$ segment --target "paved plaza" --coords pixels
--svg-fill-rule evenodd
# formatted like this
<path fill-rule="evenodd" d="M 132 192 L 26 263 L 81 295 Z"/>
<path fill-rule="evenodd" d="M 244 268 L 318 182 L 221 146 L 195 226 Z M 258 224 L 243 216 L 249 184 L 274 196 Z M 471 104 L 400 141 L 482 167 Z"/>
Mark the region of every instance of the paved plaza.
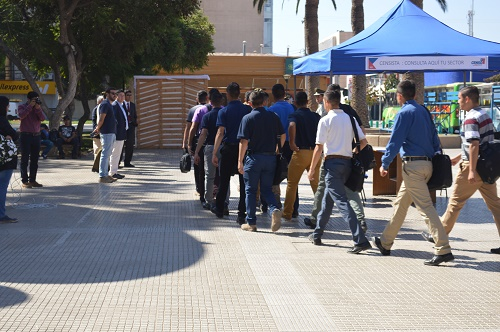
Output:
<path fill-rule="evenodd" d="M 0 224 L 0 331 L 388 331 L 500 331 L 500 255 L 489 254 L 491 248 L 500 246 L 500 239 L 491 215 L 478 192 L 468 201 L 450 237 L 455 261 L 438 267 L 425 266 L 422 262 L 432 256 L 432 245 L 421 238 L 420 233 L 427 228 L 415 208 L 411 208 L 390 256 L 384 258 L 375 248 L 355 256 L 345 253 L 352 244 L 349 230 L 335 208 L 323 239 L 324 246 L 313 246 L 307 239 L 310 229 L 303 224 L 303 218 L 309 215 L 313 197 L 305 173 L 299 187 L 301 199 L 299 222 L 285 223 L 275 235 L 270 230 L 270 217 L 258 215 L 258 233 L 242 232 L 236 222 L 236 177 L 232 182 L 231 216 L 220 219 L 202 208 L 194 193 L 193 174 L 179 172 L 180 150 L 136 150 L 133 163 L 138 167 L 120 170 L 127 177 L 112 184 L 99 184 L 97 174 L 91 172 L 91 154 L 78 160 L 41 159 L 38 180 L 45 188 L 21 189 L 18 170 L 12 179 L 13 191 L 9 191 L 7 214 L 20 219 L 18 224 Z M 370 237 L 380 234 L 391 215 L 394 196 L 372 196 L 372 171 L 365 184 L 367 201 L 365 206 Z M 448 200 L 444 191 L 438 194 L 436 208 L 442 215 Z M 287 184 L 281 184 L 282 198 Z M 453 156 L 457 149 L 446 151 Z"/>

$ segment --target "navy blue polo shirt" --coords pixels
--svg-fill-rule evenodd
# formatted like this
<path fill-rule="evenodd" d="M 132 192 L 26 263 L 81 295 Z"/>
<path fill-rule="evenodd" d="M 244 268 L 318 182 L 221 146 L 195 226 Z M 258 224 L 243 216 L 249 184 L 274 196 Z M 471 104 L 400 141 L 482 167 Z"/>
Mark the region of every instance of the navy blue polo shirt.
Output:
<path fill-rule="evenodd" d="M 261 107 L 252 110 L 249 114 L 244 116 L 240 125 L 237 138 L 240 139 L 245 139 L 249 140 L 248 147 L 248 151 L 255 154 L 264 153 L 274 153 L 276 150 L 277 140 L 277 136 L 285 133 L 279 117 L 273 112 L 266 111 L 263 107 Z"/>
<path fill-rule="evenodd" d="M 99 107 L 99 114 L 102 115 L 102 114 L 106 114 L 104 121 L 100 129 L 100 133 L 103 134 L 116 134 L 117 126 L 117 124 L 112 105 L 111 104 L 108 99 L 104 99 L 101 103 Z"/>
<path fill-rule="evenodd" d="M 293 113 L 289 115 L 288 119 L 290 123 L 294 122 L 296 125 L 296 131 L 295 142 L 296 146 L 303 149 L 315 147 L 315 143 L 317 128 L 321 116 L 317 113 L 313 112 L 308 108 L 300 108 Z"/>
<path fill-rule="evenodd" d="M 219 110 L 221 110 L 221 107 L 214 107 L 207 113 L 203 116 L 201 123 L 201 129 L 207 129 L 208 133 L 205 143 L 207 145 L 214 145 L 217 131 L 217 127 L 216 124 Z"/>
<path fill-rule="evenodd" d="M 240 141 L 237 137 L 238 132 L 242 118 L 252 110 L 249 106 L 245 105 L 238 100 L 234 100 L 230 102 L 229 101 L 228 105 L 219 111 L 218 114 L 216 126 L 219 127 L 221 126 L 225 128 L 225 132 L 223 142 L 228 143 L 237 143 Z"/>

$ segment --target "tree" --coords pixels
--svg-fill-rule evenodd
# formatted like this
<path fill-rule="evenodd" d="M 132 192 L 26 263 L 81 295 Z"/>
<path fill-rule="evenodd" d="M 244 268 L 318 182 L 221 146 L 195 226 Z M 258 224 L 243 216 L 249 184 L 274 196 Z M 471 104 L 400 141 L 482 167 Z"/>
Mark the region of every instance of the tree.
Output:
<path fill-rule="evenodd" d="M 78 90 L 81 98 L 87 100 L 89 93 L 102 90 L 105 85 L 116 85 L 139 71 L 152 72 L 162 66 L 169 68 L 199 68 L 208 62 L 208 52 L 213 52 L 212 38 L 213 28 L 199 12 L 199 4 L 197 0 L 172 1 L 144 0 L 139 2 L 124 0 L 107 1 L 101 0 L 0 0 L 0 14 L 3 20 L 0 24 L 0 48 L 20 70 L 33 89 L 37 91 L 36 78 L 29 70 L 33 70 L 38 74 L 53 70 L 58 91 L 61 98 L 53 114 L 44 106 L 45 112 L 50 121 L 52 127 L 57 126 L 63 113 L 73 100 Z M 200 43 L 196 52 L 191 51 L 193 40 Z M 191 22 L 196 19 L 202 22 L 201 29 Z"/>
<path fill-rule="evenodd" d="M 305 0 L 305 9 L 304 26 L 305 38 L 306 54 L 309 55 L 319 51 L 319 41 L 318 18 L 318 10 L 319 0 Z M 306 76 L 305 79 L 308 96 L 313 96 L 315 88 L 319 86 L 319 76 Z M 253 7 L 257 6 L 258 13 L 260 14 L 264 5 L 267 0 L 253 0 Z M 311 103 L 310 107 L 315 108 L 316 104 L 314 98 L 309 98 Z M 296 7 L 296 14 L 299 10 L 300 0 L 297 0 Z M 335 10 L 337 9 L 335 0 L 331 0 Z"/>

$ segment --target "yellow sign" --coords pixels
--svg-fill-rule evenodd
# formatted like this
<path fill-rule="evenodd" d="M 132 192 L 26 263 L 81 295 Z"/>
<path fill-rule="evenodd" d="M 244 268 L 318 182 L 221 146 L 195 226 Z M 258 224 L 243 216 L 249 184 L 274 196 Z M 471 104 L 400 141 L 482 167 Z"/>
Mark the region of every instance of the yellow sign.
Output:
<path fill-rule="evenodd" d="M 0 94 L 4 95 L 5 94 L 18 94 L 25 95 L 29 92 L 33 90 L 27 81 L 22 81 L 0 80 Z M 51 81 L 36 81 L 37 84 L 40 90 L 42 95 L 56 95 L 56 87 L 55 82 Z"/>

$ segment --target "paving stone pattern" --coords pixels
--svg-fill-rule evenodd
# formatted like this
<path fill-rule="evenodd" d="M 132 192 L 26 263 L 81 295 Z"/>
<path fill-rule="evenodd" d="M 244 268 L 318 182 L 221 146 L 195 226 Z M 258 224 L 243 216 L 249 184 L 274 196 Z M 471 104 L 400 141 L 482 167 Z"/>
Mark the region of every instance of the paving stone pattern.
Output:
<path fill-rule="evenodd" d="M 178 169 L 180 150 L 138 150 L 134 156 L 136 168 L 119 170 L 127 177 L 112 184 L 97 184 L 97 174 L 91 172 L 91 156 L 76 160 L 41 159 L 38 180 L 45 188 L 21 189 L 17 172 L 8 196 L 8 215 L 21 219 L 18 224 L 0 224 L 0 331 L 464 331 L 500 331 L 500 256 L 488 253 L 491 248 L 500 246 L 499 236 L 490 213 L 477 192 L 466 205 L 450 237 L 456 261 L 438 267 L 424 266 L 423 261 L 432 256 L 432 246 L 419 236 L 427 228 L 415 208 L 411 208 L 390 256 L 385 258 L 373 249 L 359 255 L 350 255 L 345 252 L 352 244 L 350 232 L 335 208 L 323 240 L 325 246 L 314 246 L 306 240 L 310 229 L 303 224 L 303 218 L 310 213 L 313 196 L 304 173 L 300 185 L 301 200 L 299 222 L 284 223 L 278 234 L 271 233 L 269 216 L 258 214 L 257 233 L 242 232 L 236 222 L 237 178 L 232 181 L 231 216 L 220 219 L 202 208 L 194 194 L 193 173 L 182 174 Z M 365 186 L 367 199 L 366 210 L 369 236 L 379 235 L 391 216 L 393 196 L 372 196 L 371 171 Z M 443 191 L 438 197 L 436 207 L 440 215 L 445 211 L 447 200 Z M 281 189 L 284 197 L 286 184 L 282 184 Z M 458 150 L 449 150 L 451 156 Z"/>

